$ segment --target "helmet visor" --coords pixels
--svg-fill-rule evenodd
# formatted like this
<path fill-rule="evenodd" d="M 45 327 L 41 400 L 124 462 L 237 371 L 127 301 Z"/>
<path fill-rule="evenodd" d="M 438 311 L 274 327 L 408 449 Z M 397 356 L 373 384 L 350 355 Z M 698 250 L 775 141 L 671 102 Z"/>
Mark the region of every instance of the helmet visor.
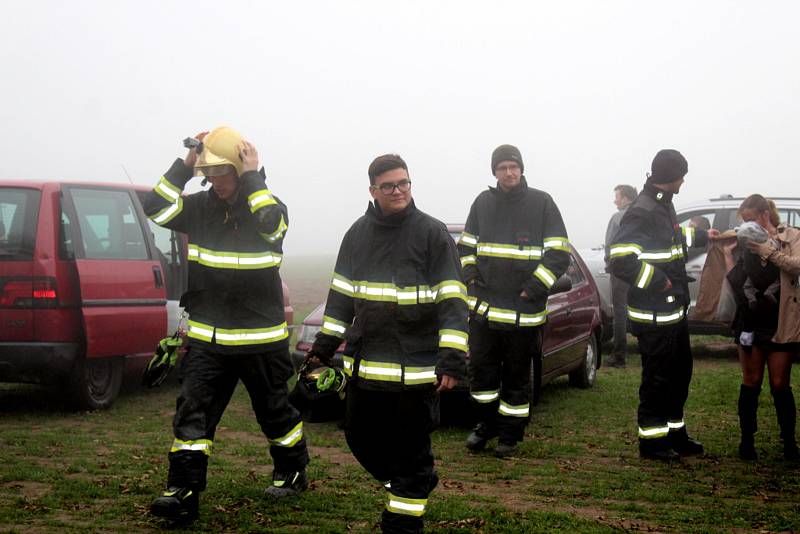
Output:
<path fill-rule="evenodd" d="M 220 165 L 213 165 L 201 167 L 195 167 L 195 172 L 197 176 L 213 177 L 225 175 L 231 172 L 236 172 L 235 166 L 228 164 L 222 164 Z"/>

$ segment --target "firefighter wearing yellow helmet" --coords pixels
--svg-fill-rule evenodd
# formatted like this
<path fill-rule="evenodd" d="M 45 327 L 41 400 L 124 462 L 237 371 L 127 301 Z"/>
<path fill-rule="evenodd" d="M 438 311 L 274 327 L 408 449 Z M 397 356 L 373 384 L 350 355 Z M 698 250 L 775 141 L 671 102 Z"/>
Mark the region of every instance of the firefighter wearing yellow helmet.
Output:
<path fill-rule="evenodd" d="M 286 382 L 293 372 L 288 349 L 289 332 L 285 320 L 279 271 L 282 257 L 282 244 L 288 222 L 287 207 L 268 189 L 255 147 L 229 126 L 196 135 L 201 144 L 191 149 L 184 160 L 177 159 L 143 202 L 146 214 L 159 225 L 188 234 L 189 287 L 180 300 L 188 314 L 188 350 L 180 369 L 181 387 L 173 422 L 174 440 L 169 455 L 169 472 L 166 489 L 151 503 L 152 514 L 174 520 L 192 521 L 198 514 L 199 495 L 206 487 L 207 464 L 212 452 L 216 427 L 240 379 L 249 392 L 258 422 L 268 441 L 274 467 L 272 483 L 266 489 L 267 497 L 293 496 L 307 487 L 306 468 L 308 457 L 300 415 L 288 401 Z M 185 185 L 197 173 L 211 184 L 210 189 L 189 195 L 182 194 Z"/>

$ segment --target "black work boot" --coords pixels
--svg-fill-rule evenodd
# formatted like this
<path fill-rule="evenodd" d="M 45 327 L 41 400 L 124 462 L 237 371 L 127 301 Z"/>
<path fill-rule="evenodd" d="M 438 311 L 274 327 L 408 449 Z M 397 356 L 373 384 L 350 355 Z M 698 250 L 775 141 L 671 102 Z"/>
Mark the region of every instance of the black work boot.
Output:
<path fill-rule="evenodd" d="M 494 451 L 494 456 L 498 458 L 506 458 L 515 455 L 518 451 L 517 444 L 513 442 L 506 442 L 501 440 L 495 448 Z"/>
<path fill-rule="evenodd" d="M 676 452 L 682 456 L 693 456 L 702 455 L 704 452 L 704 448 L 701 442 L 690 437 L 684 426 L 682 429 L 670 431 L 668 435 L 668 441 L 671 448 Z"/>
<path fill-rule="evenodd" d="M 738 412 L 741 436 L 740 443 L 738 449 L 740 459 L 747 461 L 753 461 L 757 460 L 757 453 L 754 444 L 754 435 L 757 431 L 757 415 L 758 401 L 760 393 L 760 387 L 748 386 L 741 384 L 738 402 Z"/>
<path fill-rule="evenodd" d="M 305 470 L 283 473 L 276 471 L 273 472 L 273 480 L 272 485 L 266 488 L 265 493 L 265 497 L 282 498 L 294 496 L 305 490 L 308 486 L 308 482 Z"/>
<path fill-rule="evenodd" d="M 184 487 L 174 487 L 170 486 L 163 491 L 151 504 L 150 511 L 152 515 L 170 520 L 188 523 L 197 518 L 199 509 L 199 492 L 190 488 Z"/>
<path fill-rule="evenodd" d="M 497 431 L 490 429 L 488 425 L 482 422 L 476 425 L 472 432 L 468 437 L 465 444 L 470 451 L 477 452 L 484 450 L 487 442 L 498 435 Z"/>
<path fill-rule="evenodd" d="M 654 439 L 639 439 L 639 454 L 642 459 L 655 460 L 667 463 L 679 462 L 681 457 L 670 445 L 667 438 L 658 438 Z"/>
<path fill-rule="evenodd" d="M 780 428 L 780 436 L 783 442 L 784 458 L 791 461 L 797 461 L 800 457 L 800 451 L 798 451 L 795 434 L 796 426 L 796 406 L 791 388 L 771 390 L 774 401 L 778 421 Z"/>

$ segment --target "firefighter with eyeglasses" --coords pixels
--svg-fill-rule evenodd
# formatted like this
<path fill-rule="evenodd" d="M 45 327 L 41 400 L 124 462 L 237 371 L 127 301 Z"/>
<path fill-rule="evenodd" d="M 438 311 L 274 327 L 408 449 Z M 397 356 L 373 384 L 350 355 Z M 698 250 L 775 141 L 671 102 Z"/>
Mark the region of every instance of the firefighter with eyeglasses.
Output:
<path fill-rule="evenodd" d="M 501 459 L 516 454 L 530 416 L 531 386 L 531 365 L 541 362 L 542 328 L 546 321 L 547 298 L 550 290 L 569 265 L 569 244 L 565 227 L 557 205 L 548 193 L 529 187 L 524 174 L 524 164 L 519 149 L 512 145 L 500 145 L 491 155 L 491 168 L 498 185 L 483 191 L 473 202 L 458 247 L 470 298 L 470 353 L 469 370 L 470 394 L 477 409 L 478 424 L 466 440 L 466 447 L 473 452 L 482 451 L 490 439 L 499 438 L 493 454 Z"/>
<path fill-rule="evenodd" d="M 638 422 L 639 453 L 642 458 L 671 462 L 679 460 L 681 456 L 699 455 L 704 452 L 703 445 L 689 436 L 684 417 L 684 406 L 688 396 L 693 366 L 687 318 L 690 296 L 685 266 L 689 247 L 704 247 L 709 239 L 719 235 L 718 229 L 705 230 L 678 225 L 672 199 L 680 190 L 688 170 L 687 160 L 677 150 L 665 149 L 658 152 L 652 162 L 651 171 L 641 192 L 627 210 L 609 249 L 611 273 L 629 284 L 627 311 L 632 333 L 637 337 L 642 360 L 642 376 L 639 391 Z"/>
<path fill-rule="evenodd" d="M 259 424 L 268 441 L 274 467 L 272 484 L 267 487 L 266 496 L 278 498 L 295 495 L 307 487 L 305 468 L 309 460 L 300 415 L 288 401 L 287 381 L 293 373 L 288 347 L 289 331 L 285 319 L 282 284 L 279 272 L 282 256 L 282 245 L 288 223 L 287 207 L 267 188 L 256 148 L 232 128 L 220 127 L 197 136 L 199 146 L 190 149 L 184 160 L 177 159 L 143 202 L 145 213 L 157 224 L 188 235 L 188 289 L 180 300 L 188 315 L 188 349 L 179 369 L 180 390 L 173 422 L 174 439 L 169 455 L 169 471 L 166 489 L 151 503 L 151 514 L 172 520 L 191 521 L 198 515 L 200 493 L 206 488 L 206 474 L 218 423 L 240 379 L 247 389 Z M 211 188 L 184 196 L 184 185 L 196 174 L 204 175 Z"/>
<path fill-rule="evenodd" d="M 421 532 L 430 493 L 438 483 L 430 437 L 439 420 L 438 392 L 449 390 L 464 376 L 465 356 L 468 344 L 466 290 L 462 282 L 455 244 L 444 224 L 419 210 L 413 202 L 407 164 L 398 155 L 388 154 L 374 159 L 368 170 L 372 200 L 365 214 L 350 227 L 341 243 L 324 314 L 322 328 L 308 356 L 327 365 L 343 340 L 347 342 L 343 357 L 344 372 L 349 378 L 346 399 L 345 433 L 348 445 L 359 463 L 386 488 L 386 504 L 381 521 L 382 532 Z"/>

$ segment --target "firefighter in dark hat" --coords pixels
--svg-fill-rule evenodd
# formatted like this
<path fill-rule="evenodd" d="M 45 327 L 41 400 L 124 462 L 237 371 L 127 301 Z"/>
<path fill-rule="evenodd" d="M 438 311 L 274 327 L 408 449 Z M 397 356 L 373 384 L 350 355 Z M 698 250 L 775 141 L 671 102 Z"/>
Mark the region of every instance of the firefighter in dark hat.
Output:
<path fill-rule="evenodd" d="M 282 284 L 279 272 L 282 256 L 282 244 L 288 222 L 287 208 L 267 187 L 255 147 L 230 128 L 220 127 L 198 137 L 203 144 L 190 150 L 185 160 L 176 160 L 144 201 L 144 210 L 155 223 L 188 235 L 188 289 L 180 301 L 188 313 L 188 350 L 180 369 L 181 388 L 173 421 L 174 439 L 169 455 L 169 472 L 166 489 L 151 503 L 152 514 L 174 520 L 192 521 L 198 513 L 199 495 L 206 487 L 206 473 L 218 423 L 240 379 L 248 390 L 257 419 L 267 439 L 274 466 L 273 479 L 265 493 L 271 497 L 289 497 L 305 489 L 308 458 L 300 414 L 288 402 L 287 381 L 293 372 L 288 349 L 289 333 L 284 314 Z M 204 175 L 212 188 L 185 197 L 181 191 L 195 173 Z"/>
<path fill-rule="evenodd" d="M 630 285 L 627 312 L 633 334 L 638 337 L 643 369 L 639 392 L 638 425 L 639 450 L 641 457 L 669 462 L 679 460 L 681 456 L 698 455 L 704 452 L 702 444 L 689 436 L 684 417 L 684 407 L 688 394 L 693 365 L 687 318 L 690 297 L 685 267 L 689 247 L 705 247 L 708 238 L 720 234 L 714 229 L 707 231 L 690 226 L 682 227 L 678 225 L 672 199 L 680 190 L 688 170 L 688 162 L 678 150 L 666 149 L 658 152 L 652 162 L 651 171 L 641 192 L 625 213 L 609 251 L 611 273 Z"/>
<path fill-rule="evenodd" d="M 569 245 L 566 231 L 558 206 L 547 192 L 529 187 L 524 174 L 524 166 L 520 151 L 513 145 L 500 145 L 491 156 L 491 170 L 497 180 L 497 187 L 490 187 L 476 198 L 472 205 L 458 245 L 464 277 L 469 289 L 470 325 L 470 356 L 469 367 L 470 393 L 478 411 L 478 424 L 466 440 L 466 448 L 480 452 L 493 437 L 499 438 L 493 453 L 500 458 L 514 455 L 521 440 L 530 415 L 531 363 L 541 361 L 541 329 L 546 320 L 546 304 L 549 291 L 569 265 Z"/>

